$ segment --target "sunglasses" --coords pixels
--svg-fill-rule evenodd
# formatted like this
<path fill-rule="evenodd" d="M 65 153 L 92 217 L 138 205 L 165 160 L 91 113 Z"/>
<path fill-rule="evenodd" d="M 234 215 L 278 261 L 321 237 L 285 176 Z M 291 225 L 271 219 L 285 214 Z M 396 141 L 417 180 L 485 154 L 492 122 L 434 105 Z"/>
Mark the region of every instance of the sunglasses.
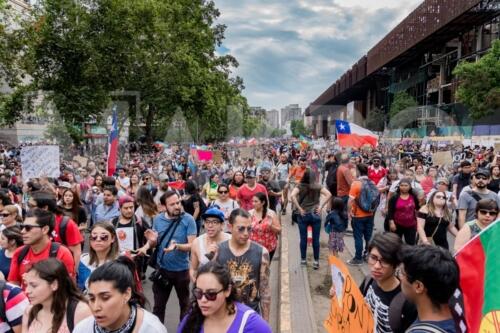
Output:
<path fill-rule="evenodd" d="M 109 239 L 109 235 L 92 235 L 91 237 L 90 235 L 90 240 L 93 241 L 98 241 L 96 240 L 104 241 L 108 241 Z"/>
<path fill-rule="evenodd" d="M 237 231 L 241 233 L 242 233 L 246 230 L 249 233 L 251 233 L 253 229 L 252 226 L 244 227 L 245 226 L 241 226 L 237 228 Z"/>
<path fill-rule="evenodd" d="M 218 191 L 219 194 L 226 194 L 229 192 L 227 191 Z"/>
<path fill-rule="evenodd" d="M 438 195 L 436 195 L 435 198 L 440 199 L 445 199 L 446 200 L 447 199 L 446 196 Z"/>
<path fill-rule="evenodd" d="M 194 297 L 198 300 L 201 300 L 205 295 L 205 298 L 209 301 L 215 301 L 217 297 L 217 295 L 223 291 L 225 290 L 223 289 L 222 289 L 218 291 L 210 291 L 204 292 L 200 289 L 198 288 L 194 288 L 192 292 Z"/>
<path fill-rule="evenodd" d="M 485 176 L 480 175 L 476 175 L 475 178 L 478 180 L 486 180 L 489 179 Z"/>
<path fill-rule="evenodd" d="M 480 209 L 479 212 L 480 213 L 484 215 L 488 215 L 494 217 L 496 217 L 498 215 L 498 211 L 492 211 L 484 210 Z"/>
<path fill-rule="evenodd" d="M 37 225 L 21 224 L 20 227 L 21 230 L 25 229 L 28 233 L 29 232 L 34 228 L 42 228 L 42 226 Z"/>
<path fill-rule="evenodd" d="M 4 217 L 8 217 L 12 214 L 8 213 L 3 213 L 1 214 L 0 215 L 0 216 Z"/>

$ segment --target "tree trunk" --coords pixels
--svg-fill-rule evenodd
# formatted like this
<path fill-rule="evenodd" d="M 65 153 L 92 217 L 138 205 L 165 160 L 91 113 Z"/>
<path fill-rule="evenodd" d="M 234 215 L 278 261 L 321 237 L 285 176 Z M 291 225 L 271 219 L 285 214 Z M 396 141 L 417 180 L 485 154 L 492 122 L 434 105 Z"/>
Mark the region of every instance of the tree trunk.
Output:
<path fill-rule="evenodd" d="M 156 109 L 155 105 L 153 104 L 149 104 L 145 120 L 145 137 L 147 145 L 150 146 L 153 144 L 153 136 L 152 129 L 154 117 L 154 113 Z"/>

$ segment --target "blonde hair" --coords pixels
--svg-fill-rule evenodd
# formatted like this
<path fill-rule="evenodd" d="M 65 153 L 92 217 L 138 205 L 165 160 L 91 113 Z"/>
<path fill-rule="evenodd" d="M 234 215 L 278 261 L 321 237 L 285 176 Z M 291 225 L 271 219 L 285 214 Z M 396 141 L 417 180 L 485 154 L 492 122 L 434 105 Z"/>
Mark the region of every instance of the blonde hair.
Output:
<path fill-rule="evenodd" d="M 22 222 L 22 219 L 19 213 L 19 210 L 17 206 L 13 205 L 6 205 L 8 206 L 4 206 L 3 211 L 7 211 L 11 214 L 15 213 L 16 215 L 16 216 L 15 220 L 18 222 Z"/>
<path fill-rule="evenodd" d="M 428 214 L 430 216 L 436 216 L 435 213 L 435 208 L 434 203 L 433 201 L 436 194 L 439 193 L 443 194 L 446 199 L 443 208 L 443 216 L 447 221 L 452 222 L 452 213 L 448 206 L 447 202 L 448 198 L 446 197 L 446 193 L 442 191 L 434 191 L 431 195 L 427 204 Z"/>

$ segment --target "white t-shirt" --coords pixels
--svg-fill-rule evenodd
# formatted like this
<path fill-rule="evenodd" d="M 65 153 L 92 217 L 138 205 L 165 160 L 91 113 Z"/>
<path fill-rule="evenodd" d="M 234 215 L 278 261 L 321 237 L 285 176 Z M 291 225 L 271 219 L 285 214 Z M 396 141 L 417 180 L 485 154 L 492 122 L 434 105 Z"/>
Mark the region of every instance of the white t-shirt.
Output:
<path fill-rule="evenodd" d="M 137 333 L 167 333 L 167 329 L 160 321 L 156 316 L 145 310 L 144 311 L 144 316 L 140 327 Z M 74 328 L 73 333 L 84 333 L 93 332 L 94 328 L 95 318 L 92 316 L 86 318 L 77 324 Z"/>

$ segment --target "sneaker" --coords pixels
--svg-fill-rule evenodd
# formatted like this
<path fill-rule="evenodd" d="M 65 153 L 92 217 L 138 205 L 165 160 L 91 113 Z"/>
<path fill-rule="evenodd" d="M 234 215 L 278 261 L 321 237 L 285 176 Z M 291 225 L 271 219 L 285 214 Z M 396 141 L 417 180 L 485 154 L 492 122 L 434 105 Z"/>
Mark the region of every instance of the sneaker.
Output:
<path fill-rule="evenodd" d="M 364 262 L 368 262 L 368 253 L 365 252 L 363 255 L 363 260 Z"/>
<path fill-rule="evenodd" d="M 286 215 L 286 209 L 283 209 L 281 212 L 282 215 Z"/>
<path fill-rule="evenodd" d="M 307 261 L 305 260 L 301 260 L 301 264 L 302 266 L 306 266 L 307 265 Z"/>
<path fill-rule="evenodd" d="M 363 261 L 362 259 L 358 259 L 354 258 L 348 261 L 347 262 L 348 265 L 355 266 L 359 266 L 363 265 Z"/>
<path fill-rule="evenodd" d="M 318 261 L 314 261 L 313 266 L 312 264 L 313 269 L 317 270 L 318 268 L 319 270 L 319 262 Z"/>

